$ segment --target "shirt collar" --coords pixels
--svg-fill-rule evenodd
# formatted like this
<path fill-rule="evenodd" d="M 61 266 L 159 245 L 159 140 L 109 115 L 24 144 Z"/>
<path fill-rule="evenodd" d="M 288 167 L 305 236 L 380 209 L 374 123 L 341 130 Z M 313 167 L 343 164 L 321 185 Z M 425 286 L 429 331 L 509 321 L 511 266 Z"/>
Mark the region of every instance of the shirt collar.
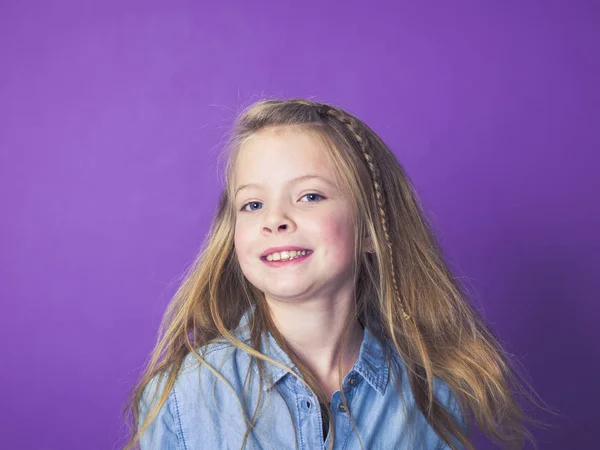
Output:
<path fill-rule="evenodd" d="M 367 383 L 380 394 L 384 394 L 389 379 L 389 365 L 385 359 L 384 350 L 381 344 L 374 334 L 368 328 L 364 328 L 364 335 L 359 354 L 352 371 L 364 378 Z M 295 372 L 301 374 L 289 357 L 281 348 L 269 331 L 265 339 L 265 334 L 261 338 L 261 352 Z M 268 391 L 289 373 L 283 369 L 265 361 L 265 369 L 267 376 L 265 382 L 264 389 Z M 243 341 L 249 341 L 250 337 L 249 323 L 256 305 L 252 305 L 242 317 L 237 328 L 233 333 L 235 337 Z M 256 365 L 252 364 L 254 371 L 258 373 Z"/>

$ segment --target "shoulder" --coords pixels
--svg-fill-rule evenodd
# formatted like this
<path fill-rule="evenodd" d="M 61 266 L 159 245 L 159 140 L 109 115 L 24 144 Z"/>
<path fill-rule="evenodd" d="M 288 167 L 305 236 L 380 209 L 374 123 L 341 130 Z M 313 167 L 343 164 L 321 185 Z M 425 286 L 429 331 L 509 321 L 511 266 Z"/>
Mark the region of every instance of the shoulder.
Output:
<path fill-rule="evenodd" d="M 191 373 L 194 374 L 199 370 L 205 372 L 214 373 L 211 368 L 220 373 L 225 375 L 232 374 L 242 369 L 247 369 L 251 360 L 250 356 L 247 352 L 228 341 L 222 339 L 199 347 L 188 353 L 184 359 L 178 377 L 178 381 L 186 379 Z M 241 341 L 248 345 L 250 341 Z"/>
<path fill-rule="evenodd" d="M 186 356 L 174 384 L 174 392 L 171 396 L 172 400 L 176 402 L 180 413 L 188 417 L 196 417 L 200 420 L 203 416 L 212 415 L 218 409 L 225 406 L 228 410 L 235 409 L 237 396 L 243 391 L 245 376 L 252 370 L 250 355 L 243 350 L 228 342 L 216 342 L 196 349 Z"/>
<path fill-rule="evenodd" d="M 464 431 L 467 427 L 466 420 L 460 409 L 458 401 L 455 394 L 448 383 L 438 376 L 433 376 L 433 387 L 434 397 L 437 401 L 453 418 Z M 409 370 L 400 354 L 392 348 L 391 350 L 392 358 L 392 377 L 404 396 L 407 394 L 411 402 L 415 401 L 409 379 Z"/>
<path fill-rule="evenodd" d="M 186 355 L 177 374 L 174 385 L 170 392 L 169 400 L 176 401 L 177 396 L 186 397 L 190 394 L 196 393 L 201 394 L 202 388 L 208 381 L 212 381 L 216 378 L 230 382 L 235 382 L 239 375 L 244 375 L 249 368 L 251 359 L 247 352 L 224 340 L 220 340 L 198 347 Z M 149 384 L 149 392 L 151 387 L 157 387 L 161 393 L 166 383 L 167 374 L 160 376 L 155 376 Z"/>
<path fill-rule="evenodd" d="M 216 415 L 222 407 L 229 412 L 237 409 L 236 397 L 242 390 L 245 375 L 249 368 L 250 358 L 247 353 L 228 342 L 214 342 L 198 348 L 187 354 L 176 377 L 173 387 L 168 391 L 165 403 L 161 406 L 140 439 L 141 449 L 170 449 L 189 448 L 190 442 L 195 443 L 201 434 L 212 444 L 210 431 Z M 140 418 L 139 425 L 143 423 L 149 412 L 154 411 L 158 405 L 159 400 L 165 393 L 166 384 L 170 371 L 155 375 L 145 387 L 139 404 Z"/>

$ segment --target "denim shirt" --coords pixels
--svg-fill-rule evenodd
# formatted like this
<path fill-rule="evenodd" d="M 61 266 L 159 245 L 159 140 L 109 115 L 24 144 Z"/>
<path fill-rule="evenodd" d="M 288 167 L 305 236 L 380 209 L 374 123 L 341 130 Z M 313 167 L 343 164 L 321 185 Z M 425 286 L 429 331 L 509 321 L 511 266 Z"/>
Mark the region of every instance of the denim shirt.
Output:
<path fill-rule="evenodd" d="M 225 341 L 207 344 L 205 360 L 220 373 L 230 386 L 226 385 L 205 367 L 199 372 L 199 362 L 193 354 L 187 355 L 168 399 L 140 440 L 141 450 L 241 449 L 247 426 L 241 406 L 234 393 L 241 397 L 245 382 L 251 386 L 250 395 L 246 397 L 245 417 L 251 418 L 255 410 L 260 388 L 256 363 L 252 363 L 252 378 L 246 381 L 246 375 L 251 364 L 250 355 Z M 335 426 L 334 450 L 375 449 L 449 449 L 428 423 L 416 405 L 410 389 L 405 367 L 398 355 L 394 370 L 385 362 L 383 347 L 371 331 L 365 328 L 359 355 L 353 367 L 343 380 L 342 386 L 351 415 L 360 437 L 356 434 L 349 415 L 342 402 L 340 391 L 334 392 L 331 399 L 332 420 Z M 268 401 L 259 411 L 253 430 L 248 436 L 244 449 L 293 449 L 308 450 L 329 448 L 332 430 L 324 437 L 321 407 L 317 398 L 295 377 L 278 367 L 265 362 L 265 375 L 268 381 L 263 387 L 263 402 Z M 466 431 L 465 419 L 459 412 L 456 400 L 448 385 L 436 377 L 434 381 L 435 397 Z M 269 332 L 262 338 L 261 351 L 299 374 L 298 370 Z M 155 376 L 144 391 L 140 405 L 140 419 L 144 418 L 156 386 L 160 382 L 155 401 L 159 399 L 165 378 L 159 382 Z M 233 335 L 249 344 L 249 320 L 252 308 L 242 318 Z M 402 388 L 403 401 L 395 385 L 398 380 Z M 464 448 L 454 439 L 456 448 Z M 409 426 L 408 417 L 413 418 Z"/>

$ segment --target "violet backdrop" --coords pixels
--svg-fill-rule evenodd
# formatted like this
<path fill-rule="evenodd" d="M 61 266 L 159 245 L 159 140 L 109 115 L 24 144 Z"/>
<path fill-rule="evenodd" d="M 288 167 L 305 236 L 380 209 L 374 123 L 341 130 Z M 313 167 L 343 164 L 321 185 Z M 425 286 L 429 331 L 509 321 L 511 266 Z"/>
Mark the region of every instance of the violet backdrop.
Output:
<path fill-rule="evenodd" d="M 383 137 L 407 170 L 433 219 L 452 268 L 473 288 L 473 300 L 506 347 L 521 361 L 539 395 L 566 418 L 534 415 L 557 426 L 553 431 L 534 431 L 542 449 L 591 449 L 597 442 L 600 364 L 598 314 L 600 230 L 599 192 L 599 3 L 592 1 L 324 2 L 74 1 L 1 2 L 0 7 L 0 185 L 2 216 L 0 239 L 0 400 L 0 447 L 8 449 L 117 449 L 124 445 L 123 404 L 153 346 L 159 321 L 180 277 L 192 261 L 208 229 L 220 186 L 217 156 L 235 113 L 260 97 L 308 97 L 336 104 L 361 117 Z M 478 449 L 498 448 L 477 436 Z"/>

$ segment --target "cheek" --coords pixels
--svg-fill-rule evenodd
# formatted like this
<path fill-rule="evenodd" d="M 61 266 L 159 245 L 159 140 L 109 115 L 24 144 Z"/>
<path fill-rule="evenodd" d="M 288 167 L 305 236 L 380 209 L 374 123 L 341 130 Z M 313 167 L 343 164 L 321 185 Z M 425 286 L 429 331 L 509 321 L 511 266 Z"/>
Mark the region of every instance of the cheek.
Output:
<path fill-rule="evenodd" d="M 329 217 L 323 219 L 320 224 L 320 234 L 322 239 L 336 258 L 341 258 L 346 259 L 353 253 L 354 239 L 354 234 L 355 232 L 351 222 L 345 217 L 343 218 Z"/>
<path fill-rule="evenodd" d="M 234 235 L 234 243 L 236 254 L 238 255 L 238 259 L 242 260 L 244 255 L 247 251 L 247 249 L 250 243 L 248 233 L 244 228 L 245 227 L 240 227 L 236 225 Z"/>

